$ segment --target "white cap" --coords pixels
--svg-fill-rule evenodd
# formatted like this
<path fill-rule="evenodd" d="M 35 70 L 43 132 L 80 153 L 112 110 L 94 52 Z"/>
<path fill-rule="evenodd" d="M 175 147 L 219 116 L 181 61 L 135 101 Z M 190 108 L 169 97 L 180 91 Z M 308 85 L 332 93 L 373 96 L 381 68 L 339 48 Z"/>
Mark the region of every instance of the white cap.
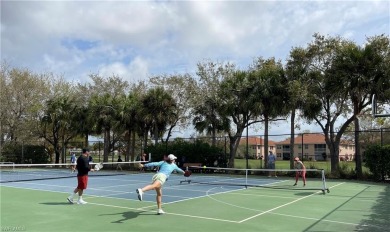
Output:
<path fill-rule="evenodd" d="M 170 160 L 174 160 L 178 158 L 172 154 L 170 154 L 170 156 L 169 154 L 167 158 Z"/>

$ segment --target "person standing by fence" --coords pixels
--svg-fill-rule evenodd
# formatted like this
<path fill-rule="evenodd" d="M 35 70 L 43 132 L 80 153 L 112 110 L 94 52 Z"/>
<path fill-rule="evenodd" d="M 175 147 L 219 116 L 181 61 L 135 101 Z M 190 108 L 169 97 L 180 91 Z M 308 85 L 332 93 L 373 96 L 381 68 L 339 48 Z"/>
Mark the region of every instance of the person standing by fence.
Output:
<path fill-rule="evenodd" d="M 275 170 L 276 157 L 271 150 L 270 152 L 269 150 L 268 161 L 268 169 L 272 169 Z M 269 171 L 269 173 L 268 177 L 272 177 L 271 176 L 272 171 Z M 277 177 L 276 173 L 274 170 L 273 173 L 274 177 Z"/>

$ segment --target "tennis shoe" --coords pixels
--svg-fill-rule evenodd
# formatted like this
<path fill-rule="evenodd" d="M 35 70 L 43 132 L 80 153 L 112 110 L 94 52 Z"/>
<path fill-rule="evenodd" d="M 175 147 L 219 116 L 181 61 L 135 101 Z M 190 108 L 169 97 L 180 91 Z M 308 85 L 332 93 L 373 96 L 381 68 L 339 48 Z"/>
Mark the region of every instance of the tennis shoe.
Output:
<path fill-rule="evenodd" d="M 87 202 L 81 199 L 77 201 L 77 204 L 87 204 Z"/>
<path fill-rule="evenodd" d="M 298 184 L 296 183 L 292 186 L 296 186 Z"/>
<path fill-rule="evenodd" d="M 157 215 L 158 213 L 158 215 L 165 214 L 165 213 L 162 209 L 158 209 Z"/>
<path fill-rule="evenodd" d="M 143 193 L 142 189 L 137 189 L 136 191 L 138 195 L 138 198 L 141 202 L 143 197 Z"/>
<path fill-rule="evenodd" d="M 74 202 L 72 197 L 68 197 L 67 199 L 70 204 L 73 204 Z"/>

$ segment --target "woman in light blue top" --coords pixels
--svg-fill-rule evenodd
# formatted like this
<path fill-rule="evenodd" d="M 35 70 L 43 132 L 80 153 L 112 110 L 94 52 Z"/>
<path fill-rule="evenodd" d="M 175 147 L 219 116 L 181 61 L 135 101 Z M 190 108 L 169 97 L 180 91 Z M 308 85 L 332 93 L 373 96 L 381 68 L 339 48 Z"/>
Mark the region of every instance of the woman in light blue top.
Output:
<path fill-rule="evenodd" d="M 138 195 L 138 199 L 142 202 L 143 193 L 150 190 L 151 190 L 155 189 L 157 194 L 156 199 L 158 210 L 157 214 L 163 214 L 164 212 L 162 209 L 161 205 L 162 199 L 162 187 L 165 182 L 173 171 L 177 171 L 180 173 L 184 174 L 184 171 L 178 167 L 175 163 L 175 160 L 178 158 L 172 154 L 170 154 L 165 161 L 155 162 L 149 163 L 144 165 L 140 164 L 141 167 L 154 167 L 158 166 L 159 167 L 159 171 L 152 178 L 152 184 L 146 186 L 141 189 L 141 188 L 137 189 L 136 191 Z"/>

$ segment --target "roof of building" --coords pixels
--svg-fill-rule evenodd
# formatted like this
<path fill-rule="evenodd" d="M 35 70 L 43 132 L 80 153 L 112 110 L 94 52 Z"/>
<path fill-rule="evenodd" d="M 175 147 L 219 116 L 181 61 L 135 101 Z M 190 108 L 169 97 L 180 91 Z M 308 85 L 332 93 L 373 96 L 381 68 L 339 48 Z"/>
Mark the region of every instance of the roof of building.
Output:
<path fill-rule="evenodd" d="M 302 134 L 298 135 L 294 138 L 294 144 L 324 144 L 325 142 L 325 136 L 322 134 L 303 134 L 303 143 L 302 140 Z M 282 141 L 276 143 L 278 144 L 290 144 L 290 142 L 291 138 L 288 138 Z"/>
<path fill-rule="evenodd" d="M 248 138 L 248 144 L 251 145 L 264 145 L 264 139 L 262 137 L 258 137 L 250 136 Z M 276 144 L 276 142 L 272 140 L 268 140 L 268 146 L 275 146 Z M 245 144 L 246 144 L 246 137 L 241 137 L 240 144 L 240 145 Z"/>

